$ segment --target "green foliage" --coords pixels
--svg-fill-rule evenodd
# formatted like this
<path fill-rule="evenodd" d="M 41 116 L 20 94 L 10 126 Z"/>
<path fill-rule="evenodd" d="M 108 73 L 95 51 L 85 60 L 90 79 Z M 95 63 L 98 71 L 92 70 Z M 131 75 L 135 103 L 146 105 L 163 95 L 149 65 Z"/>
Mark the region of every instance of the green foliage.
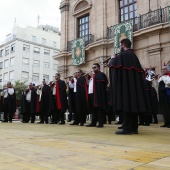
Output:
<path fill-rule="evenodd" d="M 27 89 L 27 84 L 26 86 L 25 82 L 20 82 L 20 80 L 19 80 L 15 81 L 15 82 L 13 86 L 15 90 L 17 103 L 18 103 L 18 106 L 21 106 L 21 102 L 22 92 L 25 91 L 26 87 Z"/>

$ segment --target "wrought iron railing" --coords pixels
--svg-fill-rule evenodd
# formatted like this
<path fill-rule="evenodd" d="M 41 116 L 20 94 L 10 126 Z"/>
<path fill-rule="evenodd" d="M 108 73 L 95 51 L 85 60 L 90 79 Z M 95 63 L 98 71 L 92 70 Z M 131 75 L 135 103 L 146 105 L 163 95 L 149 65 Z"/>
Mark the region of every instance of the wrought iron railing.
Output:
<path fill-rule="evenodd" d="M 141 15 L 140 16 L 133 19 L 133 30 L 134 32 L 144 28 L 146 28 L 160 23 L 164 23 L 168 21 L 168 10 L 167 6 L 166 8 L 161 8 L 160 6 L 160 8 L 154 11 L 151 11 L 145 14 Z M 114 38 L 114 26 L 112 26 L 107 28 L 107 39 L 111 39 Z"/>
<path fill-rule="evenodd" d="M 89 43 L 90 44 L 94 42 L 94 35 L 90 34 L 83 36 L 80 38 L 84 38 L 85 44 L 86 47 Z M 72 50 L 72 45 L 73 41 L 68 41 L 67 44 L 67 50 L 68 52 Z"/>

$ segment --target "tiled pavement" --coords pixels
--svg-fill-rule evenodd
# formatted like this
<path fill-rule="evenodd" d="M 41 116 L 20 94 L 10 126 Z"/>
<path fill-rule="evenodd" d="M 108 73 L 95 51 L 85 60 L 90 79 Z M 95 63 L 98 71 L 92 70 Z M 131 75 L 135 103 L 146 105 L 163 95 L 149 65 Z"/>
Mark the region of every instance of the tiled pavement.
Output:
<path fill-rule="evenodd" d="M 152 125 L 149 127 L 139 127 L 139 135 L 128 135 L 122 136 L 114 134 L 118 126 L 113 123 L 112 125 L 106 125 L 102 128 L 75 126 L 70 126 L 68 123 L 65 125 L 37 124 L 23 124 L 19 122 L 15 122 L 11 123 L 0 123 L 0 170 L 55 170 L 59 169 L 66 170 L 64 169 L 83 170 L 89 169 L 96 170 L 170 170 L 170 129 L 166 128 L 160 128 L 160 125 Z"/>

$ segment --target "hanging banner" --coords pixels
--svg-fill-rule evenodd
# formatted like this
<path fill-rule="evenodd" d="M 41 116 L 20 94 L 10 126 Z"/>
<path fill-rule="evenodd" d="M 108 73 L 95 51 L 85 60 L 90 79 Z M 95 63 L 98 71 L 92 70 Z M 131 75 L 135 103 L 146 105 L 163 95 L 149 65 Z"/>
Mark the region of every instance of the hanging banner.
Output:
<path fill-rule="evenodd" d="M 117 54 L 121 52 L 121 48 L 120 43 L 121 40 L 127 38 L 130 40 L 131 40 L 132 44 L 132 47 L 130 48 L 133 48 L 133 22 L 131 19 L 130 21 L 119 24 L 114 26 L 114 50 L 115 54 Z"/>
<path fill-rule="evenodd" d="M 74 40 L 72 46 L 72 65 L 75 66 L 80 65 L 84 63 L 85 63 L 85 42 L 83 38 L 79 38 L 79 39 Z"/>

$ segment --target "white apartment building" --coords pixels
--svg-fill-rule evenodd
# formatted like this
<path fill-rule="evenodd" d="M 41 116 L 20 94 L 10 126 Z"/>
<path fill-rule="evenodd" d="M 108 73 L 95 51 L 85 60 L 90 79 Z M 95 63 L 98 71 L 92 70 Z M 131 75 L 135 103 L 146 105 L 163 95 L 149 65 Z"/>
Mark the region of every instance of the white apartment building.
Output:
<path fill-rule="evenodd" d="M 10 80 L 13 84 L 17 80 L 28 83 L 32 82 L 36 84 L 36 85 L 41 84 L 42 80 L 45 79 L 48 81 L 52 81 L 57 70 L 58 66 L 58 61 L 54 60 L 52 56 L 56 55 L 59 51 L 60 47 L 60 33 L 58 29 L 54 27 L 47 25 L 42 25 L 35 28 L 29 26 L 25 28 L 17 27 L 13 28 L 12 33 L 6 36 L 6 40 L 0 44 L 0 50 L 0 88 Z"/>

